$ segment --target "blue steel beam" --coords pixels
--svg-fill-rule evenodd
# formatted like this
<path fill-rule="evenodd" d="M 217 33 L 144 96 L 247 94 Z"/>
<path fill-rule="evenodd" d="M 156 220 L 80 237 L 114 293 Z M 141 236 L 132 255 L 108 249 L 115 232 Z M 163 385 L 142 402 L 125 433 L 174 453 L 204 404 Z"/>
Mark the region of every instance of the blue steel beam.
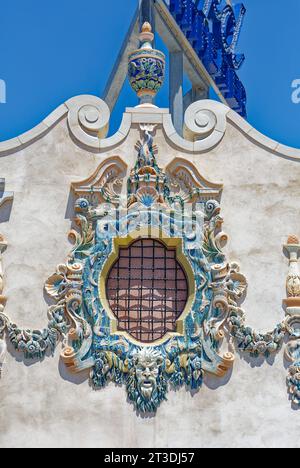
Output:
<path fill-rule="evenodd" d="M 233 7 L 228 1 L 222 0 L 170 0 L 165 2 L 171 14 L 193 48 L 209 74 L 219 89 L 229 106 L 245 118 L 247 114 L 246 109 L 246 91 L 237 74 L 237 71 L 243 63 L 245 58 L 243 54 L 236 54 L 236 50 L 246 10 L 243 4 L 239 4 Z"/>

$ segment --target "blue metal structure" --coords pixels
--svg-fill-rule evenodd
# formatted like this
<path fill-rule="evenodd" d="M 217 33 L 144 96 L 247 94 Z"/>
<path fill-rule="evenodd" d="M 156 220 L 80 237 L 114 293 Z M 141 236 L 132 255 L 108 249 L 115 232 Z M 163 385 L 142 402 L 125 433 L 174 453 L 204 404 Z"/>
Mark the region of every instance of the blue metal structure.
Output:
<path fill-rule="evenodd" d="M 214 81 L 230 107 L 245 118 L 247 114 L 246 107 L 246 92 L 244 87 L 237 74 L 237 70 L 241 67 L 245 59 L 244 55 L 235 53 L 246 10 L 242 3 L 232 6 L 223 0 L 171 0 L 166 3 L 170 12 L 202 62 L 211 77 Z"/>

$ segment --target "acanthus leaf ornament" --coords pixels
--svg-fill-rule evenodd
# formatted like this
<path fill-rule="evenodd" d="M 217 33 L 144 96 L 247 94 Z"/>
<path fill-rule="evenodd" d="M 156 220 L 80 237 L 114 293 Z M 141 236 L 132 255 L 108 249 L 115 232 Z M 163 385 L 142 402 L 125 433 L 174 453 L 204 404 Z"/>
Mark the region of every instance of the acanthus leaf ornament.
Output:
<path fill-rule="evenodd" d="M 71 231 L 69 238 L 74 243 L 65 263 L 59 264 L 45 284 L 45 291 L 55 303 L 48 309 L 49 323 L 43 330 L 22 329 L 11 321 L 4 313 L 6 298 L 2 295 L 4 287 L 2 265 L 0 255 L 0 339 L 6 333 L 8 341 L 27 359 L 42 359 L 48 354 L 53 354 L 58 344 L 62 342 L 61 358 L 70 372 L 90 371 L 90 379 L 94 389 L 100 389 L 111 382 L 125 386 L 129 400 L 140 413 L 155 413 L 171 389 L 185 386 L 193 392 L 201 388 L 206 374 L 222 377 L 232 368 L 235 359 L 234 342 L 240 352 L 247 352 L 254 358 L 261 356 L 267 358 L 281 348 L 286 336 L 291 340 L 286 347 L 286 356 L 292 363 L 288 372 L 287 384 L 293 403 L 300 404 L 300 300 L 298 259 L 300 254 L 300 242 L 295 236 L 291 236 L 284 248 L 289 257 L 290 267 L 287 279 L 287 317 L 269 333 L 260 333 L 246 325 L 246 316 L 241 306 L 247 292 L 248 284 L 237 263 L 229 263 L 222 250 L 228 239 L 224 232 L 220 206 L 222 186 L 211 183 L 204 179 L 189 161 L 177 157 L 163 170 L 157 162 L 158 149 L 154 143 L 155 125 L 144 125 L 140 127 L 142 138 L 136 145 L 137 160 L 129 175 L 127 165 L 117 156 L 106 159 L 89 179 L 71 184 L 76 200 L 74 206 L 76 228 Z M 120 256 L 120 252 L 138 240 L 151 240 L 160 241 L 168 259 L 169 249 L 174 250 L 188 281 L 188 299 L 173 328 L 169 328 L 148 343 L 133 337 L 127 329 L 121 328 L 107 298 L 106 282 L 111 267 Z M 6 351 L 6 343 L 0 340 L 0 371 Z M 0 235 L 0 254 L 4 253 L 7 243 Z M 223 351 L 225 338 L 229 342 L 228 351 Z"/>
<path fill-rule="evenodd" d="M 49 323 L 43 330 L 20 329 L 3 313 L 6 299 L 3 295 L 3 272 L 0 266 L 0 334 L 6 333 L 11 345 L 27 359 L 43 359 L 46 354 L 53 354 L 59 342 L 62 342 L 61 358 L 71 373 L 90 369 L 90 378 L 94 388 L 99 389 L 113 381 L 119 385 L 125 385 L 129 399 L 139 413 L 154 412 L 166 398 L 169 388 L 187 386 L 192 392 L 202 387 L 205 373 L 222 377 L 232 368 L 234 361 L 234 342 L 240 352 L 246 352 L 254 358 L 261 356 L 266 358 L 280 349 L 286 336 L 291 339 L 286 348 L 286 356 L 292 363 L 288 371 L 287 385 L 294 404 L 300 404 L 300 339 L 299 324 L 300 310 L 298 258 L 300 253 L 300 245 L 296 236 L 290 236 L 285 248 L 290 260 L 290 267 L 287 279 L 287 317 L 269 333 L 261 333 L 246 325 L 246 316 L 241 305 L 246 296 L 248 284 L 237 263 L 228 263 L 222 250 L 228 236 L 222 231 L 223 222 L 219 203 L 222 187 L 206 181 L 187 160 L 177 158 L 162 171 L 156 160 L 158 150 L 153 141 L 154 125 L 142 125 L 143 140 L 136 145 L 137 161 L 126 180 L 127 166 L 118 156 L 102 163 L 94 174 L 87 180 L 72 184 L 76 199 L 74 207 L 76 228 L 69 232 L 73 247 L 65 263 L 58 265 L 56 271 L 45 283 L 45 292 L 56 302 L 48 309 Z M 105 285 L 110 266 L 118 257 L 119 251 L 137 239 L 159 239 L 167 247 L 175 248 L 189 281 L 189 298 L 184 312 L 176 322 L 176 331 L 166 333 L 161 339 L 145 344 L 118 328 L 118 321 L 110 309 L 106 294 Z M 0 368 L 6 351 L 5 341 L 0 340 Z M 4 253 L 7 243 L 0 236 L 0 253 Z M 225 337 L 229 342 L 228 352 L 221 353 Z M 127 186 L 127 199 L 122 195 Z"/>
<path fill-rule="evenodd" d="M 261 333 L 246 325 L 246 316 L 241 305 L 246 296 L 248 284 L 237 263 L 228 263 L 222 250 L 228 236 L 222 231 L 223 222 L 219 203 L 222 187 L 205 180 L 188 161 L 177 158 L 163 170 L 159 167 L 156 157 L 158 149 L 154 144 L 154 125 L 141 125 L 143 140 L 136 145 L 137 161 L 126 180 L 127 166 L 120 158 L 115 157 L 103 162 L 89 179 L 72 184 L 76 199 L 74 207 L 76 228 L 69 232 L 73 247 L 65 263 L 58 265 L 56 271 L 45 283 L 45 292 L 56 302 L 48 309 L 49 323 L 42 330 L 29 330 L 18 327 L 3 313 L 6 299 L 3 295 L 3 272 L 0 260 L 0 336 L 5 332 L 13 347 L 27 359 L 43 359 L 46 354 L 53 354 L 59 342 L 62 342 L 61 358 L 71 373 L 90 369 L 90 378 L 94 388 L 99 389 L 113 381 L 119 385 L 125 385 L 129 399 L 139 413 L 154 412 L 166 398 L 169 388 L 187 386 L 192 392 L 201 388 L 206 373 L 222 377 L 232 368 L 234 361 L 234 342 L 240 352 L 248 353 L 254 358 L 267 358 L 281 348 L 286 336 L 290 339 L 285 352 L 286 358 L 292 362 L 288 372 L 287 385 L 293 403 L 300 405 L 300 309 L 298 260 L 300 253 L 300 245 L 296 236 L 290 236 L 285 248 L 290 260 L 290 267 L 287 279 L 287 317 L 270 332 Z M 167 247 L 175 248 L 189 281 L 189 298 L 184 312 L 176 322 L 176 331 L 167 333 L 152 343 L 143 343 L 118 328 L 118 321 L 110 309 L 106 295 L 105 284 L 109 269 L 118 256 L 120 250 L 136 239 L 159 239 Z M 0 339 L 0 369 L 6 352 L 6 343 Z M 0 253 L 4 252 L 7 242 L 0 236 Z M 229 342 L 228 352 L 221 353 L 225 337 Z M 127 198 L 122 197 L 127 186 Z"/>
<path fill-rule="evenodd" d="M 118 157 L 111 164 L 102 163 L 91 179 L 72 185 L 76 196 L 75 208 L 77 229 L 70 232 L 70 238 L 74 244 L 66 263 L 58 265 L 56 272 L 45 282 L 45 292 L 57 303 L 49 308 L 49 324 L 45 329 L 32 331 L 19 328 L 3 315 L 2 319 L 9 339 L 16 349 L 30 359 L 41 359 L 49 352 L 53 353 L 59 341 L 62 340 L 62 359 L 70 371 L 79 372 L 89 368 L 91 381 L 95 388 L 101 388 L 112 381 L 126 386 L 128 397 L 138 412 L 154 412 L 166 398 L 170 387 L 179 387 L 186 385 L 193 391 L 201 388 L 205 373 L 223 376 L 233 366 L 234 356 L 230 351 L 221 355 L 221 345 L 225 336 L 224 329 L 228 309 L 226 283 L 228 268 L 221 250 L 221 238 L 226 241 L 226 236 L 221 232 L 222 222 L 218 201 L 208 198 L 214 193 L 219 200 L 222 187 L 204 180 L 191 165 L 179 160 L 164 171 L 160 168 L 156 160 L 157 149 L 153 141 L 154 126 L 141 126 L 143 141 L 137 144 L 138 157 L 126 183 L 126 168 Z M 168 248 L 175 248 L 188 278 L 189 288 L 189 298 L 183 313 L 176 323 L 176 332 L 168 332 L 163 338 L 147 344 L 138 341 L 118 329 L 118 323 L 109 308 L 105 290 L 105 281 L 110 263 L 115 258 L 120 247 L 128 245 L 133 239 L 158 239 Z M 183 216 L 185 203 L 190 204 L 195 217 Z M 128 189 L 127 201 L 123 207 L 120 193 L 126 184 Z M 180 192 L 172 193 L 172 185 L 185 182 Z M 118 178 L 118 192 L 107 190 L 108 183 L 113 187 Z"/>

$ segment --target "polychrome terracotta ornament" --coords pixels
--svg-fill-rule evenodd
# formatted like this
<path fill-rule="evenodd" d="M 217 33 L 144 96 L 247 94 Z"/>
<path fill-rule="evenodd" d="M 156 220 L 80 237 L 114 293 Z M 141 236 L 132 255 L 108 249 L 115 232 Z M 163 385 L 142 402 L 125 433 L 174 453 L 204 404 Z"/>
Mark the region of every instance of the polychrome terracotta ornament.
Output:
<path fill-rule="evenodd" d="M 140 33 L 141 48 L 129 55 L 128 76 L 132 88 L 137 94 L 140 99 L 140 104 L 151 104 L 162 86 L 165 78 L 165 55 L 160 51 L 152 49 L 152 44 L 154 37 L 150 23 L 144 23 L 141 34 Z"/>
<path fill-rule="evenodd" d="M 1 312 L 2 332 L 6 329 L 10 342 L 27 358 L 43 358 L 47 352 L 53 352 L 60 339 L 63 343 L 62 359 L 72 373 L 90 369 L 93 386 L 98 389 L 113 381 L 126 387 L 129 400 L 134 404 L 138 412 L 154 412 L 165 398 L 170 387 L 188 386 L 193 392 L 201 387 L 206 372 L 220 377 L 230 370 L 234 361 L 234 354 L 221 351 L 229 299 L 234 302 L 234 291 L 230 290 L 230 277 L 236 273 L 227 265 L 220 244 L 227 238 L 221 231 L 222 220 L 218 201 L 222 187 L 203 180 L 190 163 L 173 162 L 164 172 L 159 166 L 156 159 L 157 149 L 153 142 L 154 125 L 141 126 L 143 140 L 136 145 L 138 159 L 127 179 L 125 165 L 118 157 L 103 163 L 88 180 L 74 184 L 76 221 L 79 231 L 71 231 L 70 238 L 75 243 L 66 263 L 58 266 L 56 272 L 46 281 L 45 291 L 57 304 L 49 308 L 49 326 L 41 331 L 21 330 Z M 241 275 L 232 279 L 236 288 L 244 289 L 247 283 Z M 122 202 L 121 192 L 124 185 L 128 191 L 126 203 Z M 189 215 L 185 216 L 185 205 L 190 205 Z M 217 199 L 210 199 L 213 192 Z"/>
<path fill-rule="evenodd" d="M 175 158 L 163 169 L 157 158 L 160 149 L 154 144 L 157 120 L 149 118 L 150 122 L 134 122 L 134 130 L 140 130 L 141 138 L 132 149 L 136 154 L 135 164 L 129 168 L 124 160 L 117 155 L 105 159 L 88 179 L 72 184 L 76 228 L 69 233 L 73 247 L 67 258 L 45 282 L 45 291 L 55 304 L 48 308 L 48 325 L 42 330 L 21 329 L 4 312 L 6 298 L 2 295 L 4 287 L 2 265 L 2 256 L 7 244 L 0 235 L 0 371 L 6 351 L 5 337 L 25 359 L 43 359 L 47 353 L 54 353 L 58 344 L 62 343 L 61 358 L 70 372 L 90 371 L 90 381 L 95 389 L 100 389 L 112 382 L 125 387 L 128 399 L 139 413 L 155 413 L 171 389 L 185 387 L 193 393 L 200 389 L 207 374 L 221 379 L 232 369 L 236 348 L 256 358 L 278 352 L 287 336 L 286 357 L 293 363 L 288 371 L 288 387 L 293 403 L 300 405 L 300 276 L 298 264 L 300 245 L 297 236 L 291 236 L 284 247 L 290 263 L 287 281 L 286 318 L 269 333 L 259 333 L 246 325 L 246 315 L 241 306 L 245 298 L 248 284 L 237 263 L 229 263 L 222 251 L 228 237 L 223 231 L 220 205 L 222 186 L 205 180 L 188 158 Z M 151 107 L 153 98 L 164 82 L 165 56 L 152 48 L 153 35 L 150 24 L 145 23 L 141 35 L 141 49 L 129 56 L 129 78 L 143 105 Z M 84 127 L 89 133 L 87 143 L 99 148 L 100 128 L 107 133 L 109 110 L 106 105 L 97 107 L 98 99 L 89 98 L 89 105 L 77 107 L 78 101 L 70 103 L 69 126 L 78 140 L 83 139 Z M 198 103 L 189 107 L 186 115 L 185 132 L 192 142 L 191 154 L 208 138 L 213 146 L 222 139 L 225 122 L 225 114 L 217 119 L 212 111 L 200 109 Z M 121 134 L 122 141 L 133 126 L 124 117 L 127 134 Z M 166 115 L 161 127 L 165 129 L 170 116 Z M 177 137 L 177 145 L 187 144 L 184 139 Z M 113 138 L 115 151 L 119 144 Z M 143 109 L 138 109 L 137 115 L 143 114 Z M 176 133 L 169 124 L 171 135 Z M 215 128 L 220 136 L 215 139 Z"/>
<path fill-rule="evenodd" d="M 4 333 L 15 349 L 27 359 L 43 359 L 47 353 L 54 353 L 58 344 L 62 342 L 61 358 L 70 372 L 78 373 L 90 368 L 90 379 L 95 389 L 100 389 L 112 382 L 125 386 L 128 398 L 138 413 L 154 413 L 167 396 L 169 389 L 184 386 L 194 392 L 200 388 L 206 375 L 225 376 L 233 367 L 235 347 L 255 358 L 277 352 L 287 336 L 286 357 L 292 363 L 288 371 L 287 383 L 293 404 L 300 405 L 300 276 L 298 263 L 300 246 L 297 236 L 290 236 L 284 248 L 291 262 L 287 280 L 287 317 L 269 333 L 262 334 L 247 326 L 245 313 L 241 307 L 247 291 L 247 281 L 236 263 L 228 263 L 222 251 L 227 239 L 222 229 L 219 203 L 222 187 L 205 180 L 191 163 L 182 159 L 175 159 L 162 171 L 156 157 L 158 150 L 153 139 L 156 125 L 140 125 L 140 131 L 144 138 L 136 144 L 137 160 L 128 177 L 127 165 L 117 156 L 105 160 L 90 178 L 72 185 L 75 198 L 75 224 L 79 229 L 70 231 L 70 240 L 75 244 L 65 263 L 58 266 L 55 272 L 45 283 L 45 290 L 55 303 L 48 310 L 49 323 L 44 330 L 24 330 L 15 325 L 4 313 L 6 299 L 2 294 L 4 287 L 1 256 L 8 244 L 0 236 L 0 369 L 3 365 L 6 349 Z M 124 188 L 128 190 L 124 200 Z"/>

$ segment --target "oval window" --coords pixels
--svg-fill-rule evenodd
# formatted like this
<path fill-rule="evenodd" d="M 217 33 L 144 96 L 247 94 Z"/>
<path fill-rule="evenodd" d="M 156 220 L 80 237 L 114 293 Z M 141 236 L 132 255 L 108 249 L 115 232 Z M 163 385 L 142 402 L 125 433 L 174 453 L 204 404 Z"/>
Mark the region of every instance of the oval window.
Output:
<path fill-rule="evenodd" d="M 127 332 L 138 341 L 145 343 L 150 343 L 162 338 L 169 332 L 175 332 L 177 327 L 177 321 L 184 311 L 188 298 L 188 282 L 184 271 L 176 257 L 176 249 L 168 249 L 161 241 L 150 239 L 141 239 L 133 243 L 127 248 L 120 248 L 119 257 L 108 274 L 106 286 L 106 292 L 109 305 L 118 321 L 118 330 Z"/>

